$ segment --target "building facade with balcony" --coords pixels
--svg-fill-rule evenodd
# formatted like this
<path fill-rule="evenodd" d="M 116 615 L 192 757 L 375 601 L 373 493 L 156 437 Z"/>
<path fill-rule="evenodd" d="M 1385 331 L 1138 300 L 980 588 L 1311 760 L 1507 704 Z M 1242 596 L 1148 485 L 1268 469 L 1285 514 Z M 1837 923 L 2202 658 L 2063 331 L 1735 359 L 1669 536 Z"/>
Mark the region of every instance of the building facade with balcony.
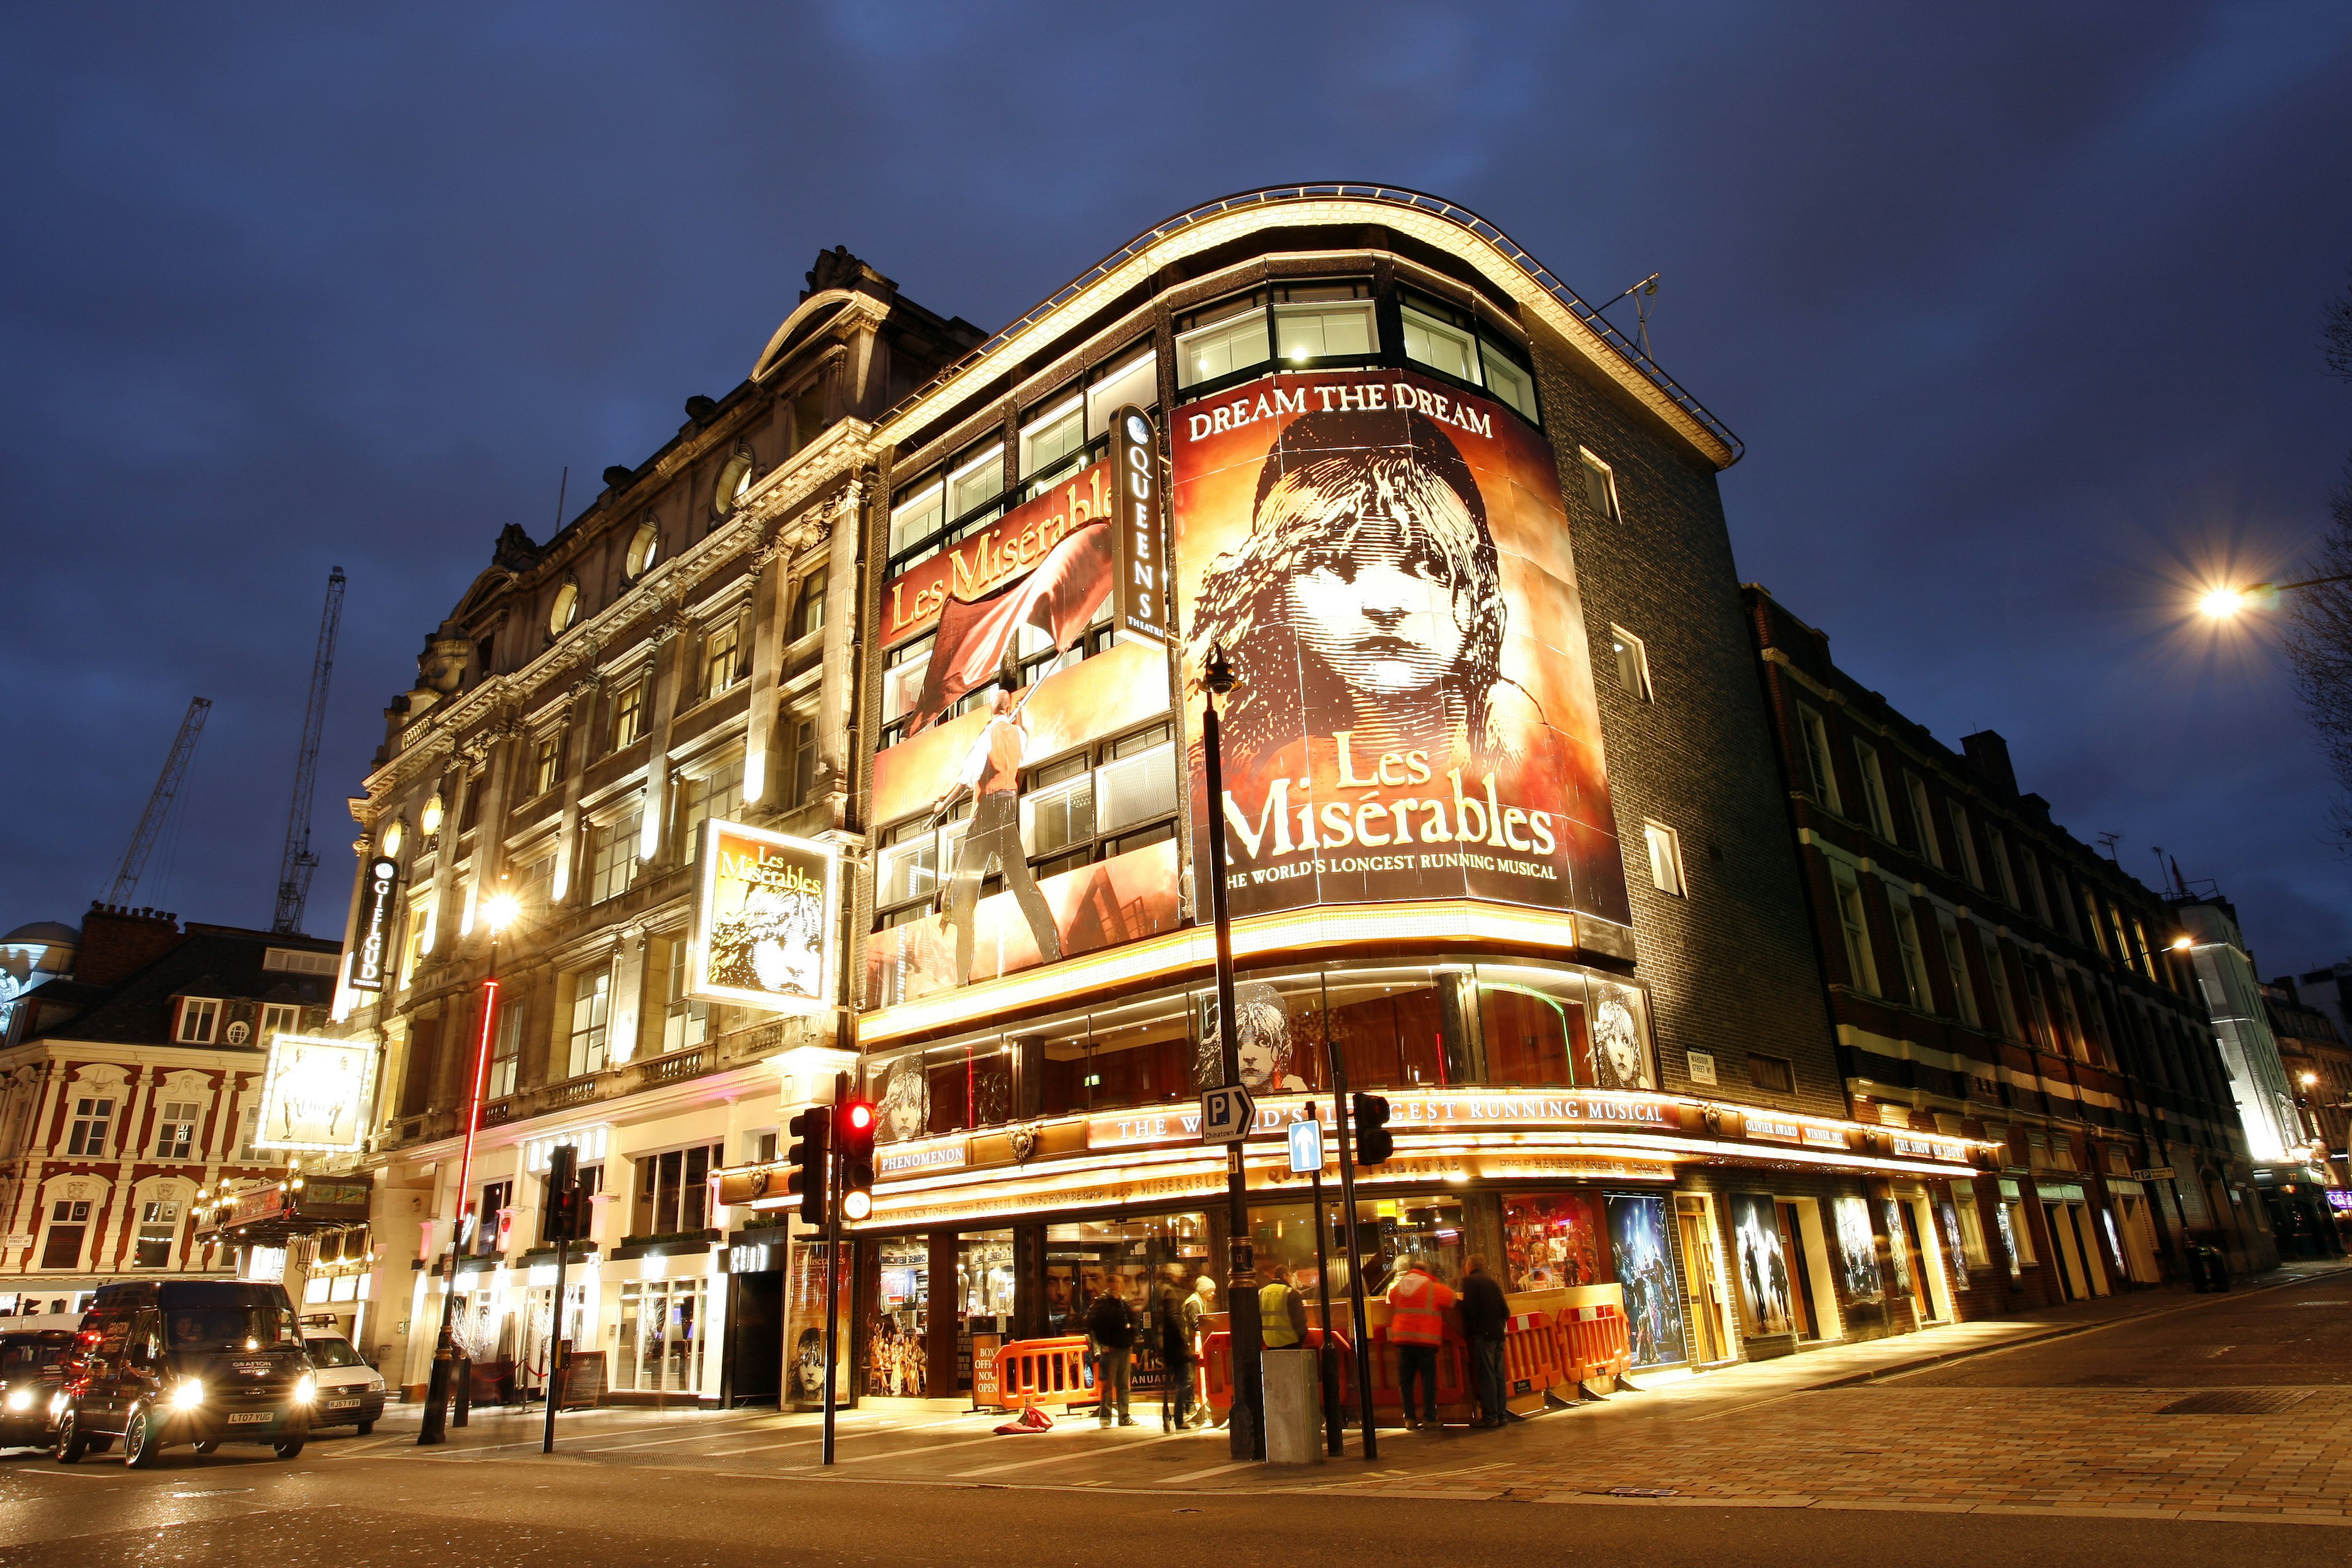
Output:
<path fill-rule="evenodd" d="M 92 906 L 79 929 L 48 922 L 11 933 L 7 944 L 42 948 L 0 1034 L 0 1318 L 79 1313 L 100 1284 L 159 1275 L 228 1278 L 243 1267 L 276 1278 L 277 1258 L 254 1258 L 227 1239 L 199 1233 L 198 1195 L 274 1185 L 287 1172 L 285 1154 L 256 1145 L 268 1039 L 327 1025 L 340 950 L 334 942 L 178 921 L 166 912 Z"/>
<path fill-rule="evenodd" d="M 824 1264 L 782 1215 L 776 1131 L 843 1074 L 882 1109 L 876 1206 L 845 1258 L 853 1394 L 965 1400 L 983 1390 L 993 1346 L 1066 1335 L 1097 1296 L 1225 1278 L 1224 1162 L 1199 1141 L 1199 1097 L 1223 1075 L 1212 973 L 1205 837 L 1223 835 L 1238 964 L 1234 1053 L 1259 1114 L 1246 1153 L 1255 1253 L 1332 1286 L 1482 1254 L 1530 1306 L 1614 1316 L 1635 1364 L 1708 1366 L 1953 1319 L 1989 1255 L 1958 1206 L 1985 1152 L 1965 1131 L 1852 1117 L 1715 479 L 1740 450 L 1722 426 L 1493 226 L 1437 199 L 1373 187 L 1300 187 L 1222 201 L 1146 232 L 986 342 L 914 307 L 845 258 L 838 307 L 821 277 L 744 384 L 543 548 L 515 534 L 428 645 L 357 812 L 362 858 L 397 866 L 382 993 L 345 993 L 346 1025 L 386 1054 L 372 1168 L 417 1215 L 379 1288 L 407 1301 L 400 1375 L 421 1384 L 441 1299 L 435 1260 L 459 1227 L 459 1324 L 471 1350 L 534 1375 L 553 1314 L 551 1255 L 535 1241 L 546 1149 L 572 1142 L 600 1187 L 593 1242 L 562 1321 L 620 1399 L 806 1397 Z M 696 972 L 761 965 L 763 938 L 740 910 L 696 932 L 695 830 L 723 819 L 833 845 L 842 863 L 835 1013 L 812 1022 L 696 998 Z M 1342 1082 L 1389 1100 L 1398 1153 L 1363 1176 L 1354 1228 L 1319 1219 L 1279 1155 L 1286 1124 L 1332 1118 Z M 1242 679 L 1224 716 L 1224 798 L 1207 798 L 1201 680 L 1213 646 Z M 477 1060 L 487 1082 L 481 1137 L 459 1193 L 460 1124 Z M 495 945 L 481 915 L 501 887 L 522 910 Z"/>
<path fill-rule="evenodd" d="M 2188 1245 L 2216 1245 L 2240 1271 L 2273 1265 L 2277 1254 L 2256 1192 L 2254 1161 L 2177 908 L 2056 824 L 2047 800 L 2019 789 L 2005 741 L 1991 730 L 1965 737 L 1956 752 L 1834 664 L 1826 634 L 1803 623 L 1760 586 L 1745 590 L 1838 1037 L 1839 1057 L 1857 1116 L 1900 1127 L 1936 1127 L 1994 1144 L 1999 1170 L 1972 1182 L 1972 1224 L 1988 1261 L 1970 1289 L 1969 1310 L 1989 1315 L 2179 1278 Z"/>

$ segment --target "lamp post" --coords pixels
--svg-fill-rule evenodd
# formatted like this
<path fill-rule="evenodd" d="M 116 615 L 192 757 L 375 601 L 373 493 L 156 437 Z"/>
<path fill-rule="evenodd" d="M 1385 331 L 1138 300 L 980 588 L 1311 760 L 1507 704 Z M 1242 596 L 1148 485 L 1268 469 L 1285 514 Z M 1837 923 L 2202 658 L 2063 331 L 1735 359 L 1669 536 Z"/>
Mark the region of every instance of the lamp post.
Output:
<path fill-rule="evenodd" d="M 2352 581 L 2352 574 L 2326 575 L 2285 583 L 2258 583 L 2238 587 L 2223 585 L 2211 588 L 2198 599 L 2198 609 L 2213 620 L 2227 620 L 2250 608 L 2272 609 L 2281 592 Z"/>
<path fill-rule="evenodd" d="M 484 902 L 482 916 L 490 931 L 488 970 L 482 984 L 482 1024 L 467 1103 L 466 1131 L 448 1244 L 443 1267 L 444 1299 L 434 1359 L 417 1443 L 420 1447 L 446 1443 L 446 1410 L 457 1354 L 453 1331 L 455 1285 L 460 1236 L 493 1035 L 498 996 L 497 961 L 499 937 L 519 912 L 519 903 L 502 886 L 501 890 Z"/>
<path fill-rule="evenodd" d="M 1229 1233 L 1227 1293 L 1230 1349 L 1234 1392 L 1229 1427 L 1230 1456 L 1242 1462 L 1264 1459 L 1262 1352 L 1263 1340 L 1248 1204 L 1243 1140 L 1228 1144 Z M 1214 931 L 1221 1082 L 1228 1086 L 1240 1084 L 1231 924 L 1226 880 L 1221 730 L 1217 702 L 1239 683 L 1221 645 L 1212 645 L 1205 670 L 1202 731 L 1209 818 L 1207 838 L 1211 901 Z"/>

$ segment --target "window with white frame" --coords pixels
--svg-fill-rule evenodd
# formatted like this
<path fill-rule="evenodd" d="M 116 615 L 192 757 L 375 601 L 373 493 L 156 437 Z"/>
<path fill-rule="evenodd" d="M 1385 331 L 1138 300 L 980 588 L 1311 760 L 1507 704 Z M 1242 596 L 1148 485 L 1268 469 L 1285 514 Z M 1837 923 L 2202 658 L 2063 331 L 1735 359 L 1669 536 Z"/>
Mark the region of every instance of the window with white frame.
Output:
<path fill-rule="evenodd" d="M 947 477 L 947 506 L 950 523 L 970 526 L 993 518 L 995 509 L 990 510 L 987 520 L 973 515 L 999 500 L 1004 492 L 1003 449 L 1000 441 L 964 456 Z"/>
<path fill-rule="evenodd" d="M 638 839 L 643 826 L 641 804 L 621 816 L 591 826 L 589 846 L 590 902 L 601 902 L 629 890 L 636 877 Z"/>
<path fill-rule="evenodd" d="M 1987 942 L 1984 951 L 1987 969 L 1995 1000 L 2000 1023 L 2005 1036 L 2014 1041 L 2026 1038 L 2016 1005 L 2002 945 L 1997 938 Z"/>
<path fill-rule="evenodd" d="M 1971 886 L 1980 889 L 1985 887 L 1981 867 L 1966 810 L 1958 800 L 1948 800 L 1948 815 L 1958 849 L 1956 858 L 1959 869 Z"/>
<path fill-rule="evenodd" d="M 1914 907 L 1908 899 L 1889 889 L 1891 910 L 1905 978 L 1911 994 L 1912 1005 L 1924 1012 L 1937 1011 Z"/>
<path fill-rule="evenodd" d="M 410 903 L 405 919 L 397 987 L 404 991 L 408 989 L 426 949 L 432 923 L 432 906 L 428 897 L 420 897 Z"/>
<path fill-rule="evenodd" d="M 697 772 L 680 780 L 676 790 L 677 830 L 674 845 L 676 856 L 684 860 L 695 853 L 700 826 L 706 820 L 730 820 L 740 814 L 742 803 L 744 758 L 740 749 L 733 749 L 714 763 L 698 764 Z"/>
<path fill-rule="evenodd" d="M 495 1100 L 512 1094 L 518 1086 L 520 1063 L 528 1003 L 519 994 L 501 1007 L 487 1074 L 486 1097 Z"/>
<path fill-rule="evenodd" d="M 575 1078 L 604 1070 L 607 1061 L 611 974 L 610 965 L 602 965 L 571 974 L 569 988 L 569 1076 Z"/>
<path fill-rule="evenodd" d="M 690 974 L 690 938 L 682 935 L 653 938 L 648 945 L 648 965 L 644 990 L 648 1012 L 657 1016 L 661 1055 L 702 1045 L 708 1036 L 709 1004 L 687 995 Z"/>
<path fill-rule="evenodd" d="M 706 700 L 722 694 L 736 685 L 742 672 L 740 622 L 730 620 L 708 632 L 703 644 L 702 695 Z"/>
<path fill-rule="evenodd" d="M 175 1041 L 184 1044 L 209 1044 L 214 1042 L 218 1026 L 221 1005 L 217 1000 L 187 996 L 182 999 Z"/>
<path fill-rule="evenodd" d="M 1379 333 L 1369 284 L 1297 284 L 1276 289 L 1273 310 L 1276 356 L 1286 364 L 1331 359 L 1370 358 L 1379 349 Z"/>
<path fill-rule="evenodd" d="M 135 1245 L 135 1266 L 142 1268 L 163 1268 L 169 1267 L 179 1227 L 179 1205 L 173 1200 L 154 1199 L 142 1203 L 139 1228 Z"/>
<path fill-rule="evenodd" d="M 613 698 L 610 750 L 618 751 L 642 739 L 645 733 L 646 681 L 637 679 L 619 690 Z"/>
<path fill-rule="evenodd" d="M 542 795 L 551 790 L 562 781 L 562 733 L 559 731 L 540 738 L 534 742 L 531 797 Z"/>
<path fill-rule="evenodd" d="M 79 1268 L 92 1207 L 89 1200 L 57 1200 L 50 1205 L 49 1223 L 43 1247 L 40 1267 L 45 1269 Z"/>
<path fill-rule="evenodd" d="M 104 1157 L 116 1104 L 111 1098 L 84 1096 L 74 1099 L 67 1151 L 70 1157 Z"/>
<path fill-rule="evenodd" d="M 814 797 L 819 751 L 817 743 L 817 722 L 813 713 L 795 711 L 787 716 L 787 772 L 785 793 L 786 805 L 795 807 L 808 804 Z"/>
<path fill-rule="evenodd" d="M 253 1163 L 260 1161 L 261 1153 L 255 1147 L 259 1129 L 259 1105 L 254 1104 L 245 1108 L 242 1114 L 235 1160 L 242 1163 Z"/>
<path fill-rule="evenodd" d="M 301 1026 L 301 1006 L 298 1004 L 264 1004 L 260 1010 L 258 1041 L 264 1045 L 279 1033 L 298 1033 Z"/>
<path fill-rule="evenodd" d="M 1612 648 L 1620 687 L 1639 701 L 1651 701 L 1654 695 L 1643 640 L 1613 623 L 1611 626 Z"/>
<path fill-rule="evenodd" d="M 826 618 L 829 584 L 829 566 L 820 565 L 806 574 L 797 585 L 790 630 L 790 640 L 794 641 L 815 635 L 823 629 Z"/>
<path fill-rule="evenodd" d="M 1857 738 L 1854 744 L 1858 773 L 1861 778 L 1869 828 L 1880 838 L 1891 842 L 1895 839 L 1895 828 L 1879 754 L 1875 748 Z"/>
<path fill-rule="evenodd" d="M 1961 937 L 1956 918 L 1950 911 L 1937 908 L 1937 918 L 1940 943 L 1952 986 L 1958 1016 L 1969 1026 L 1979 1026 L 1980 1021 L 1974 990 L 1970 981 L 1961 943 Z"/>
<path fill-rule="evenodd" d="M 1867 923 L 1865 907 L 1855 873 L 1842 864 L 1832 865 L 1832 885 L 1843 938 L 1853 986 L 1871 994 L 1882 994 Z"/>
<path fill-rule="evenodd" d="M 945 519 L 945 487 L 935 474 L 928 482 L 909 487 L 890 512 L 889 550 L 893 572 L 937 552 L 935 544 L 927 551 L 920 548 L 940 532 Z"/>
<path fill-rule="evenodd" d="M 1832 756 L 1826 724 L 1822 715 L 1811 707 L 1800 703 L 1797 709 L 1811 793 L 1818 803 L 1832 812 L 1840 812 L 1841 804 L 1832 763 Z"/>
<path fill-rule="evenodd" d="M 159 1106 L 155 1157 L 163 1160 L 187 1160 L 194 1154 L 202 1112 L 201 1102 L 194 1100 L 166 1100 Z"/>
<path fill-rule="evenodd" d="M 1139 353 L 1114 362 L 1094 374 L 1086 391 L 1087 434 L 1091 438 L 1108 434 L 1110 420 L 1120 407 L 1129 405 L 1150 410 L 1160 401 L 1156 350 L 1147 347 Z"/>
<path fill-rule="evenodd" d="M 1921 852 L 1930 864 L 1943 869 L 1947 864 L 1934 826 L 1929 797 L 1925 784 L 1919 776 L 1906 770 L 1904 775 L 1906 794 L 1917 844 Z"/>
<path fill-rule="evenodd" d="M 1029 416 L 1020 429 L 1018 444 L 1019 471 L 1024 484 L 1033 486 L 1041 480 L 1049 481 L 1076 462 L 1087 445 L 1083 395 L 1074 391 Z"/>
<path fill-rule="evenodd" d="M 1994 874 L 1992 889 L 2007 903 L 2015 908 L 2023 908 L 2011 875 L 2007 843 L 1999 827 L 1988 823 L 1985 831 Z"/>
<path fill-rule="evenodd" d="M 1265 295 L 1258 293 L 1222 302 L 1184 318 L 1175 339 L 1180 389 L 1213 382 L 1265 363 L 1271 357 Z"/>
<path fill-rule="evenodd" d="M 1643 830 L 1653 883 L 1658 890 L 1678 897 L 1686 895 L 1687 890 L 1677 833 L 1673 828 L 1655 822 L 1645 821 Z"/>
<path fill-rule="evenodd" d="M 1451 311 L 1441 317 L 1433 306 L 1415 299 L 1414 302 L 1401 305 L 1400 313 L 1404 352 L 1408 359 L 1459 381 L 1475 385 L 1483 384 L 1475 338 Z"/>
<path fill-rule="evenodd" d="M 1605 522 L 1615 523 L 1622 520 L 1612 467 L 1589 450 L 1580 447 L 1580 461 L 1587 500 L 1595 515 Z"/>

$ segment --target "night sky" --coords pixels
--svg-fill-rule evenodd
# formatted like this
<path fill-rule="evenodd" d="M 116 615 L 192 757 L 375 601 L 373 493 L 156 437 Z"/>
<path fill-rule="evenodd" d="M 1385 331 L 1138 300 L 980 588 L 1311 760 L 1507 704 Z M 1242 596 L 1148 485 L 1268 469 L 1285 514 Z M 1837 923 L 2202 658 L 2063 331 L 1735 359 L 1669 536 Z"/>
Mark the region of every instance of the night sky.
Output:
<path fill-rule="evenodd" d="M 2153 882 L 2156 845 L 2237 900 L 2265 974 L 2352 953 L 2352 865 L 2328 847 L 2332 788 L 2267 633 L 2218 643 L 2179 614 L 2188 585 L 2230 559 L 2255 576 L 2287 568 L 2315 535 L 2352 447 L 2352 389 L 2326 374 L 2317 327 L 2352 258 L 2352 7 L 2342 4 L 1905 5 L 891 5 L 463 7 L 12 6 L 0 25 L 0 433 L 11 479 L 0 520 L 0 674 L 13 697 L 0 767 L 0 926 L 78 915 L 110 881 L 191 694 L 215 699 L 178 826 L 137 895 L 191 919 L 267 925 L 326 572 L 352 578 L 319 790 L 311 930 L 337 929 L 352 868 L 346 811 L 421 644 L 514 522 L 546 539 L 566 464 L 576 513 L 609 463 L 636 464 L 677 429 L 688 395 L 721 395 L 745 376 L 820 248 L 845 243 L 926 305 L 993 330 L 1145 227 L 1217 195 L 1298 180 L 1381 180 L 1446 195 L 1489 218 L 1596 302 L 1654 269 L 1656 357 L 1748 443 L 1722 482 L 1741 571 L 1832 636 L 1839 661 L 1949 743 L 1982 726 L 2008 735 L 2021 780 L 2083 838 L 2116 831 L 2125 868 Z"/>

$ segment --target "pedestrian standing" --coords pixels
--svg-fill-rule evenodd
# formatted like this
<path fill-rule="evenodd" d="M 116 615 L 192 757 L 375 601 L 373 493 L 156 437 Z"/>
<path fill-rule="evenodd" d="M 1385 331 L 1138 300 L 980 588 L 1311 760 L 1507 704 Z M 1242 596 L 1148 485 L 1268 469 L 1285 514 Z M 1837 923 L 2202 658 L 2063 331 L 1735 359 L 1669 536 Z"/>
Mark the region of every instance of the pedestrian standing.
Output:
<path fill-rule="evenodd" d="M 1192 1359 L 1187 1311 L 1193 1298 L 1181 1288 L 1182 1266 L 1172 1263 L 1164 1265 L 1153 1296 L 1152 1315 L 1164 1369 L 1166 1394 L 1163 1409 L 1163 1427 L 1181 1431 L 1189 1423 L 1192 1379 Z"/>
<path fill-rule="evenodd" d="M 1259 1290 L 1263 1348 L 1269 1350 L 1294 1348 L 1305 1342 L 1307 1322 L 1303 1299 L 1291 1282 L 1291 1270 L 1286 1264 L 1276 1262 L 1270 1267 L 1271 1280 Z"/>
<path fill-rule="evenodd" d="M 1094 1301 L 1087 1317 L 1088 1339 L 1096 1361 L 1098 1423 L 1107 1428 L 1112 1422 L 1115 1394 L 1117 1421 L 1122 1427 L 1135 1425 L 1129 1414 L 1130 1362 L 1137 1329 L 1135 1314 L 1113 1283 L 1107 1282 L 1107 1289 Z"/>
<path fill-rule="evenodd" d="M 1214 1311 L 1215 1280 L 1204 1272 L 1195 1281 L 1193 1292 L 1183 1303 L 1182 1317 L 1184 1336 L 1192 1359 L 1192 1363 L 1195 1375 L 1204 1376 L 1206 1327 L 1203 1320 Z M 1194 1425 L 1206 1425 L 1212 1418 L 1205 1385 L 1192 1389 L 1198 1400 L 1194 1419 Z"/>
<path fill-rule="evenodd" d="M 1425 1265 L 1416 1258 L 1389 1289 L 1386 1299 L 1391 1311 L 1388 1338 L 1397 1350 L 1403 1420 L 1408 1430 L 1438 1424 L 1436 1374 L 1438 1351 L 1444 1341 L 1444 1310 L 1454 1303 L 1454 1293 L 1431 1275 Z M 1413 1417 L 1413 1393 L 1417 1379 L 1423 1386 L 1423 1415 L 1418 1422 Z"/>
<path fill-rule="evenodd" d="M 1507 1422 L 1506 1344 L 1509 1310 L 1502 1288 L 1486 1269 L 1483 1257 L 1474 1255 L 1467 1259 L 1460 1293 L 1460 1318 L 1475 1372 L 1479 1407 L 1478 1426 L 1497 1428 Z"/>

